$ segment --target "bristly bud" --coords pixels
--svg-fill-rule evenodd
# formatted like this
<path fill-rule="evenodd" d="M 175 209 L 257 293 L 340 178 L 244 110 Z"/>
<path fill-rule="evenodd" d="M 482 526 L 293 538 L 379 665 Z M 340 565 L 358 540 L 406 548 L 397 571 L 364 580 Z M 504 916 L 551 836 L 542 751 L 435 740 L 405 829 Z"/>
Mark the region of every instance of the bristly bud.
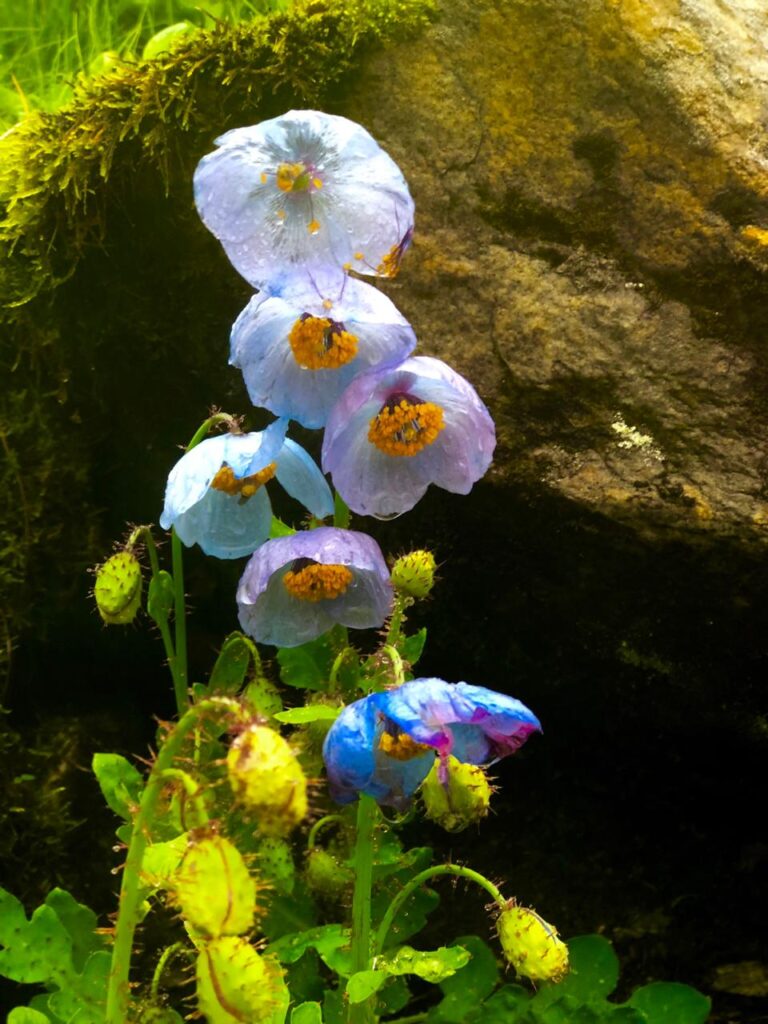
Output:
<path fill-rule="evenodd" d="M 281 836 L 289 833 L 307 814 L 307 783 L 303 770 L 287 742 L 279 733 L 265 726 L 251 725 L 238 735 L 231 745 L 227 758 L 227 765 L 230 784 L 235 795 L 247 809 L 257 817 L 260 830 L 264 834 Z"/>
<path fill-rule="evenodd" d="M 222 937 L 204 945 L 197 959 L 197 996 L 199 1010 L 210 1024 L 241 1024 L 245 1021 L 255 1024 L 272 1020 L 281 1003 L 285 988 L 280 969 L 276 962 L 261 957 L 245 939 L 237 937 Z"/>
<path fill-rule="evenodd" d="M 560 981 L 569 970 L 569 955 L 567 946 L 558 936 L 557 929 L 548 923 L 533 910 L 517 906 L 512 899 L 497 920 L 498 935 L 506 959 L 515 969 L 518 975 L 534 981 Z"/>
<path fill-rule="evenodd" d="M 450 754 L 445 764 L 437 759 L 421 788 L 421 794 L 427 817 L 449 832 L 459 832 L 486 816 L 488 812 L 492 789 L 481 767 L 463 763 Z"/>
<path fill-rule="evenodd" d="M 433 554 L 427 550 L 417 550 L 401 556 L 395 561 L 391 574 L 391 581 L 396 590 L 408 596 L 419 599 L 428 596 L 434 584 L 436 567 L 436 562 Z"/>
<path fill-rule="evenodd" d="M 125 549 L 112 556 L 96 569 L 96 579 L 94 587 L 94 595 L 100 616 L 106 624 L 128 624 L 133 621 L 140 607 L 142 588 L 142 578 L 140 564 L 131 550 Z"/>
<path fill-rule="evenodd" d="M 340 863 L 331 853 L 320 847 L 314 847 L 307 854 L 305 870 L 305 879 L 310 890 L 319 896 L 331 900 L 337 899 L 354 882 L 354 876 L 352 871 Z"/>
<path fill-rule="evenodd" d="M 172 878 L 172 888 L 184 918 L 198 933 L 211 938 L 243 934 L 253 928 L 256 897 L 256 883 L 250 875 L 241 855 L 231 842 L 217 834 L 190 844 L 178 870 Z"/>

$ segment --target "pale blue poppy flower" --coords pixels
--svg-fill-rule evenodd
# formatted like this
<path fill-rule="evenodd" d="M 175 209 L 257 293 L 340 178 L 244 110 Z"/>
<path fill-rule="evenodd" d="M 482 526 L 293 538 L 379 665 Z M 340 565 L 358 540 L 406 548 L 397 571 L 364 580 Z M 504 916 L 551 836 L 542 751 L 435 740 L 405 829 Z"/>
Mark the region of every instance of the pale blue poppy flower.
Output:
<path fill-rule="evenodd" d="M 353 628 L 379 628 L 391 612 L 393 595 L 389 572 L 379 546 L 371 537 L 358 532 L 330 527 L 321 527 L 289 536 L 273 539 L 258 548 L 246 566 L 237 591 L 239 618 L 243 630 L 257 641 L 283 647 L 293 647 L 317 638 L 338 623 Z"/>
<path fill-rule="evenodd" d="M 327 483 L 316 464 L 304 449 L 286 437 L 287 420 L 277 420 L 263 431 L 244 434 L 226 434 L 205 439 L 184 455 L 171 471 L 166 488 L 165 503 L 159 524 L 166 529 L 173 527 L 184 544 L 190 546 L 198 543 L 205 553 L 220 558 L 239 558 L 250 554 L 269 537 L 273 510 L 264 484 L 273 477 L 317 518 L 324 518 L 333 514 L 333 498 Z"/>
<path fill-rule="evenodd" d="M 481 687 L 465 683 L 449 683 L 433 677 L 411 680 L 392 690 L 372 694 L 347 706 L 334 722 L 325 740 L 323 751 L 332 796 L 340 803 L 350 803 L 362 792 L 374 797 L 380 803 L 402 808 L 428 775 L 437 753 L 444 763 L 450 754 L 466 764 L 483 764 L 492 762 L 515 752 L 533 732 L 542 730 L 538 719 L 524 704 L 512 697 Z"/>
<path fill-rule="evenodd" d="M 374 369 L 354 379 L 331 411 L 326 427 L 322 452 L 323 470 L 331 475 L 336 489 L 353 512 L 387 519 L 409 510 L 420 500 L 430 483 L 454 493 L 467 494 L 489 468 L 495 444 L 495 431 L 492 417 L 472 386 L 446 364 L 430 357 L 412 357 L 398 365 Z"/>
<path fill-rule="evenodd" d="M 219 149 L 203 157 L 194 175 L 195 200 L 202 220 L 222 244 L 233 266 L 256 288 L 264 286 L 288 265 L 333 265 L 368 275 L 395 276 L 401 256 L 411 241 L 414 204 L 400 169 L 361 126 L 343 117 L 315 111 L 293 111 L 251 127 L 235 129 L 215 140 Z"/>
<path fill-rule="evenodd" d="M 279 416 L 287 416 L 310 428 L 322 428 L 334 403 L 356 375 L 375 366 L 400 362 L 412 352 L 417 342 L 412 328 L 383 292 L 332 267 L 313 270 L 294 270 L 254 297 L 240 315 L 232 328 L 230 363 L 242 370 L 252 404 L 266 408 Z"/>

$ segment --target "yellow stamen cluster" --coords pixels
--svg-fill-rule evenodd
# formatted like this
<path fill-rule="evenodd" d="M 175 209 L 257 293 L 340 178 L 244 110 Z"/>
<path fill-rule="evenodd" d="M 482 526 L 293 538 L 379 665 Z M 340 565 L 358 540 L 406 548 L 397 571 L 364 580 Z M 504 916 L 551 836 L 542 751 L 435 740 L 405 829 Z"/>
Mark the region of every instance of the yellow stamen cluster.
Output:
<path fill-rule="evenodd" d="M 302 367 L 309 370 L 334 369 L 345 365 L 356 357 L 358 345 L 358 340 L 356 336 L 344 330 L 342 324 L 338 324 L 329 319 L 305 315 L 296 321 L 291 329 L 288 338 L 295 360 Z"/>
<path fill-rule="evenodd" d="M 296 571 L 289 570 L 283 578 L 284 585 L 291 595 L 301 600 L 312 602 L 316 602 L 326 599 L 334 599 L 345 593 L 353 578 L 353 573 L 346 565 L 311 563 Z"/>
<path fill-rule="evenodd" d="M 398 274 L 404 250 L 402 244 L 396 244 L 386 253 L 379 264 L 376 269 L 376 273 L 381 276 L 389 278 L 393 278 Z"/>
<path fill-rule="evenodd" d="M 308 188 L 310 184 L 310 176 L 304 164 L 300 163 L 295 163 L 291 164 L 286 163 L 279 165 L 276 174 L 276 182 L 279 189 L 284 192 L 297 191 L 301 191 Z"/>
<path fill-rule="evenodd" d="M 413 456 L 435 441 L 444 426 L 442 409 L 431 402 L 413 403 L 403 397 L 397 404 L 386 404 L 370 422 L 368 434 L 368 440 L 386 454 L 394 456 Z"/>
<path fill-rule="evenodd" d="M 379 744 L 379 748 L 382 752 L 399 761 L 408 761 L 429 752 L 434 752 L 432 747 L 414 741 L 411 736 L 406 733 L 401 733 L 394 735 L 386 731 L 382 734 Z"/>
<path fill-rule="evenodd" d="M 233 470 L 228 464 L 224 463 L 212 480 L 210 486 L 231 496 L 239 496 L 241 505 L 255 494 L 258 489 L 274 477 L 277 467 L 276 462 L 272 462 L 254 474 L 240 478 L 236 477 Z"/>

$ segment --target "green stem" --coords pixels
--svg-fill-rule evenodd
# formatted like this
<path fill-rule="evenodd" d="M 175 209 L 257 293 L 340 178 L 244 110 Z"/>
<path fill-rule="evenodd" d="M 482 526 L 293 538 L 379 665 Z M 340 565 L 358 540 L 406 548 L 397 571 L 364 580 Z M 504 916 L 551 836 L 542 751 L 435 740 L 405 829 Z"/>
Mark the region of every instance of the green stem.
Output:
<path fill-rule="evenodd" d="M 345 529 L 349 528 L 350 520 L 350 511 L 343 498 L 336 492 L 334 496 L 334 526 Z"/>
<path fill-rule="evenodd" d="M 369 969 L 371 957 L 371 899 L 373 864 L 373 836 L 379 809 L 372 797 L 360 794 L 357 816 L 357 834 L 354 858 L 355 880 L 352 909 L 351 969 L 353 974 Z M 347 1024 L 372 1024 L 374 1017 L 372 1000 L 368 999 L 363 1002 L 348 1005 Z"/>
<path fill-rule="evenodd" d="M 187 795 L 193 804 L 196 812 L 196 819 L 195 827 L 206 825 L 209 821 L 209 816 L 202 797 L 202 786 L 190 775 L 181 769 L 170 768 L 163 771 L 162 776 L 168 780 L 180 781 Z M 187 826 L 183 820 L 184 816 L 182 811 L 182 823 L 186 830 Z"/>
<path fill-rule="evenodd" d="M 188 676 L 187 653 L 186 612 L 184 585 L 183 556 L 182 542 L 172 527 L 172 573 L 174 590 L 175 668 L 173 675 L 174 687 L 178 712 L 181 717 L 188 707 Z"/>
<path fill-rule="evenodd" d="M 417 1024 L 428 1019 L 430 1013 L 424 1012 L 405 1017 L 397 1018 L 391 1021 L 388 1021 L 387 1024 Z"/>
<path fill-rule="evenodd" d="M 401 632 L 406 610 L 414 603 L 413 598 L 402 594 L 396 594 L 393 611 L 386 637 L 386 644 L 396 645 L 401 638 Z"/>
<path fill-rule="evenodd" d="M 138 811 L 134 820 L 122 879 L 107 995 L 105 1024 L 123 1024 L 127 1020 L 130 997 L 129 974 L 134 935 L 138 923 L 141 898 L 141 870 L 159 798 L 173 761 L 179 754 L 184 740 L 203 714 L 213 712 L 241 713 L 237 702 L 220 698 L 212 698 L 203 701 L 188 710 L 169 735 L 158 754 L 141 797 Z"/>
<path fill-rule="evenodd" d="M 394 684 L 398 686 L 403 684 L 404 680 L 404 668 L 401 656 L 397 650 L 390 644 L 385 644 L 382 648 L 382 653 L 386 654 L 390 659 L 392 663 L 394 677 L 393 680 Z"/>
<path fill-rule="evenodd" d="M 221 423 L 226 423 L 231 432 L 237 432 L 238 425 L 236 418 L 229 414 L 221 412 L 213 414 L 202 423 L 186 447 L 186 452 L 197 446 L 207 435 L 213 427 Z"/>
<path fill-rule="evenodd" d="M 311 851 L 314 847 L 319 833 L 321 829 L 331 824 L 341 823 L 345 822 L 343 816 L 339 814 L 331 814 L 323 817 L 313 824 L 309 832 L 307 839 L 307 849 Z"/>
<path fill-rule="evenodd" d="M 426 881 L 433 877 L 443 874 L 448 874 L 465 878 L 481 886 L 490 894 L 501 910 L 506 909 L 506 901 L 498 888 L 483 875 L 471 869 L 459 865 L 445 864 L 426 869 L 409 880 L 391 903 L 382 919 L 375 938 L 374 947 L 376 955 L 380 954 L 390 928 L 395 918 L 410 895 Z"/>
<path fill-rule="evenodd" d="M 154 972 L 151 984 L 151 1000 L 156 1003 L 159 998 L 159 985 L 162 974 L 170 958 L 177 952 L 185 949 L 184 943 L 180 942 L 176 942 L 165 949 L 159 959 Z"/>

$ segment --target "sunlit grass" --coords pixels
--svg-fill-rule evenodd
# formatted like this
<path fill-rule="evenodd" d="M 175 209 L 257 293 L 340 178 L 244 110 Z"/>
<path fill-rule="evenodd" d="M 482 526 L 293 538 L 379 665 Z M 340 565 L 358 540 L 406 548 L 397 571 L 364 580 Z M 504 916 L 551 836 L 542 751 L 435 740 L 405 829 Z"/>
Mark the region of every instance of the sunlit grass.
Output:
<path fill-rule="evenodd" d="M 213 0 L 196 5 L 182 0 L 56 0 L 0 0 L 0 128 L 14 123 L 28 110 L 54 110 L 70 98 L 77 76 L 92 76 L 102 73 L 121 60 L 129 61 L 141 58 L 147 44 L 155 48 L 164 43 L 153 39 L 164 29 L 186 21 L 189 31 L 213 25 L 215 21 L 238 22 L 288 5 L 289 0 Z"/>

